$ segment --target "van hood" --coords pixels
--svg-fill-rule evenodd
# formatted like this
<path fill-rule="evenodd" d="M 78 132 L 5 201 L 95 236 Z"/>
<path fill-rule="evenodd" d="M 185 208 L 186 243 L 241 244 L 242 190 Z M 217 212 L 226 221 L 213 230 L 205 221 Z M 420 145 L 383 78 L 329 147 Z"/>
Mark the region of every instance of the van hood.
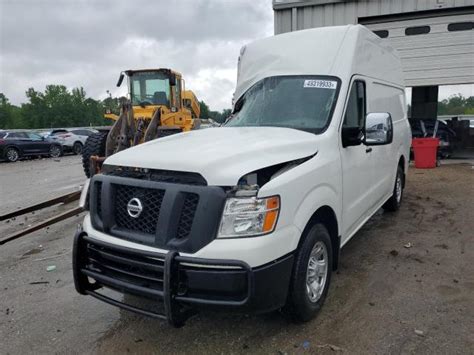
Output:
<path fill-rule="evenodd" d="M 197 130 L 178 134 L 154 140 L 125 150 L 115 154 L 106 159 L 104 164 L 109 165 L 199 173 L 204 177 L 209 185 L 234 186 L 242 176 L 256 170 L 281 163 L 303 158 L 316 154 L 318 137 L 314 134 L 290 128 L 268 127 L 221 127 Z"/>

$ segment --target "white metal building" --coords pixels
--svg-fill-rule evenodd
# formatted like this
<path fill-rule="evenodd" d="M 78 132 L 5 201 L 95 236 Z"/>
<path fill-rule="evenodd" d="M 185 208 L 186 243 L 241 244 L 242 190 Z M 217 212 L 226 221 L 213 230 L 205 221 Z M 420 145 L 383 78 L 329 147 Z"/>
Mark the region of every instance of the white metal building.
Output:
<path fill-rule="evenodd" d="M 406 86 L 442 85 L 453 84 L 474 83 L 474 0 L 389 0 L 349 1 L 333 0 L 293 1 L 275 0 L 273 4 L 275 20 L 275 34 L 315 27 L 363 23 L 381 36 L 386 37 L 399 52 L 403 62 Z"/>
<path fill-rule="evenodd" d="M 474 84 L 474 0 L 273 0 L 275 34 L 316 27 L 350 24 L 364 24 L 381 37 L 387 39 L 398 51 L 402 61 L 406 86 L 414 87 L 412 104 L 414 116 L 436 116 L 438 85 L 463 84 Z"/>

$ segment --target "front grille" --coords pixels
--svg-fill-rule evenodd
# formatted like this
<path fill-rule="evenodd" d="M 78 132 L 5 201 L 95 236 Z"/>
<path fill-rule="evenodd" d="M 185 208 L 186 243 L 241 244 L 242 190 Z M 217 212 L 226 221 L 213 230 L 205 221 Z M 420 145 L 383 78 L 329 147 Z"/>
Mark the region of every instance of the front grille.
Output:
<path fill-rule="evenodd" d="M 87 263 L 86 268 L 91 271 L 113 279 L 129 283 L 135 286 L 145 288 L 150 290 L 150 296 L 152 296 L 154 291 L 163 291 L 164 258 L 153 258 L 142 255 L 136 255 L 122 252 L 106 247 L 94 244 L 87 243 Z"/>
<path fill-rule="evenodd" d="M 138 231 L 147 234 L 155 234 L 163 198 L 164 194 L 164 190 L 148 189 L 134 186 L 124 185 L 114 185 L 115 195 L 115 209 L 114 207 L 115 220 L 118 227 L 131 231 Z M 127 205 L 132 198 L 137 198 L 141 201 L 143 208 L 142 213 L 136 218 L 131 217 L 127 211 Z"/>
<path fill-rule="evenodd" d="M 159 181 L 144 181 L 143 179 L 108 175 L 96 174 L 91 181 L 91 219 L 92 225 L 95 229 L 121 239 L 140 244 L 169 250 L 173 249 L 182 252 L 191 253 L 195 252 L 215 239 L 226 196 L 225 190 L 216 186 L 201 186 L 182 184 L 176 184 Z"/>
<path fill-rule="evenodd" d="M 176 237 L 179 239 L 188 237 L 191 230 L 192 225 L 199 200 L 199 195 L 192 193 L 186 193 L 186 194 L 180 216 Z"/>
<path fill-rule="evenodd" d="M 94 188 L 96 189 L 95 194 L 96 197 L 97 195 L 97 201 L 96 208 L 98 216 L 102 219 L 102 203 L 101 196 L 102 186 L 102 182 L 98 181 L 100 182 L 98 182 L 94 184 Z"/>

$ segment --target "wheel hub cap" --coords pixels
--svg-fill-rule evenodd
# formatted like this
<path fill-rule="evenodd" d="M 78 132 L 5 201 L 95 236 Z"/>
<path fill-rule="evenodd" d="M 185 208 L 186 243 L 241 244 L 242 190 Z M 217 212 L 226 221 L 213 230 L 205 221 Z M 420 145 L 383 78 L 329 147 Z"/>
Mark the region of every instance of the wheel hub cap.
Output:
<path fill-rule="evenodd" d="M 306 288 L 308 297 L 311 302 L 317 302 L 320 298 L 323 292 L 326 282 L 327 278 L 328 266 L 328 256 L 327 249 L 324 243 L 319 240 L 314 246 L 311 252 L 310 257 L 308 263 L 306 279 Z"/>
<path fill-rule="evenodd" d="M 11 160 L 15 160 L 17 159 L 18 153 L 14 150 L 9 150 L 7 154 L 7 155 L 10 161 Z"/>

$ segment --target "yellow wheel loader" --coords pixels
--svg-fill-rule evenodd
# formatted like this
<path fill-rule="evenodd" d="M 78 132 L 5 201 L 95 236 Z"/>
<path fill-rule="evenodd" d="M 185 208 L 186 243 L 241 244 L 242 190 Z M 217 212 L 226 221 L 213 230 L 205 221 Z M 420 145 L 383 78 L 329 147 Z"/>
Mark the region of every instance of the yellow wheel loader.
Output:
<path fill-rule="evenodd" d="M 116 115 L 108 112 L 104 116 L 115 121 L 110 130 L 103 130 L 90 136 L 85 143 L 82 157 L 84 172 L 89 177 L 98 172 L 105 158 L 117 152 L 135 145 L 158 138 L 199 128 L 200 122 L 200 109 L 199 102 L 192 91 L 186 91 L 181 74 L 169 69 L 145 69 L 141 70 L 128 70 L 121 73 L 116 86 L 121 86 L 126 75 L 128 83 L 129 98 L 120 98 L 120 114 Z"/>

